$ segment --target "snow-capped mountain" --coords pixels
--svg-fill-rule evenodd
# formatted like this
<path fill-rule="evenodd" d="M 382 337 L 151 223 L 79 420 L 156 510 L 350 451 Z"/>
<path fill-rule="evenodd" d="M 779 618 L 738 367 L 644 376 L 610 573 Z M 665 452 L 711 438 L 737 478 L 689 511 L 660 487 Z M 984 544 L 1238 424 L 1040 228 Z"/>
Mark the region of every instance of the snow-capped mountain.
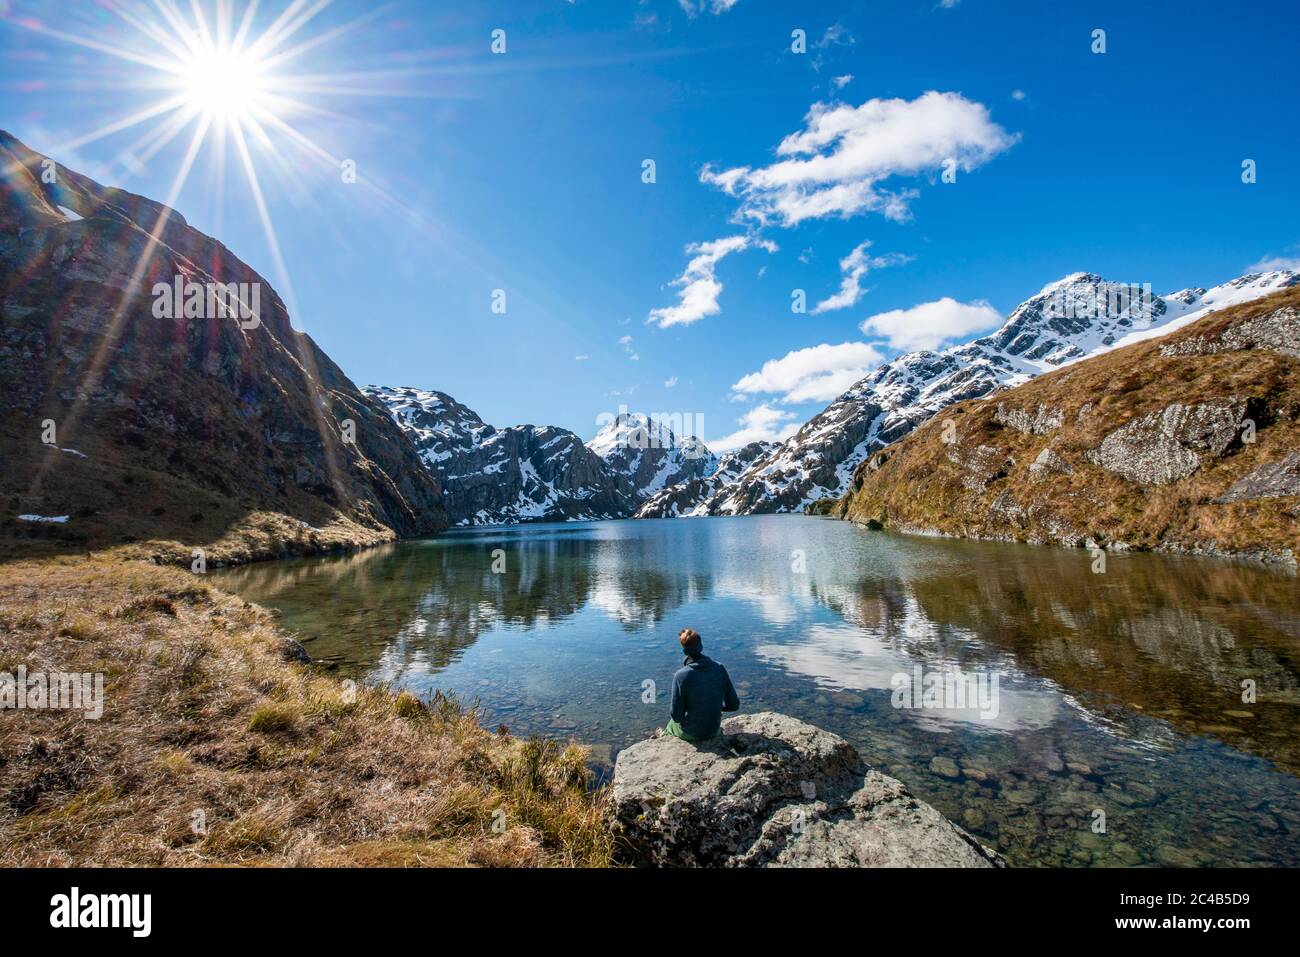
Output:
<path fill-rule="evenodd" d="M 760 457 L 738 479 L 722 486 L 689 511 L 660 513 L 721 515 L 799 511 L 815 500 L 844 493 L 857 465 L 874 451 L 898 439 L 948 405 L 1021 384 L 1042 373 L 1121 346 L 1168 333 L 1216 309 L 1245 302 L 1300 283 L 1300 273 L 1285 270 L 1243 276 L 1210 289 L 1187 289 L 1161 297 L 1087 273 L 1076 273 L 1048 286 L 1013 310 L 1004 325 L 991 335 L 938 352 L 922 351 L 899 356 L 864 377 L 786 441 Z"/>
<path fill-rule="evenodd" d="M 734 483 L 757 460 L 771 451 L 776 442 L 756 441 L 721 456 L 713 472 L 706 476 L 666 487 L 648 497 L 636 511 L 634 518 L 652 518 L 675 517 L 707 514 L 699 511 L 701 504 L 724 487 Z"/>
<path fill-rule="evenodd" d="M 680 438 L 673 431 L 669 422 L 642 414 L 622 411 L 608 422 L 586 446 L 601 457 L 609 468 L 625 480 L 628 493 L 638 502 L 668 487 L 708 476 L 716 470 L 720 462 L 696 436 Z"/>
<path fill-rule="evenodd" d="M 362 391 L 382 403 L 415 445 L 425 466 L 443 486 L 446 508 L 452 522 L 459 525 L 489 525 L 544 520 L 588 520 L 630 517 L 642 500 L 667 486 L 705 478 L 718 467 L 718 459 L 695 437 L 679 439 L 667 423 L 634 413 L 620 413 L 586 445 L 574 432 L 551 426 L 521 425 L 500 429 L 484 422 L 474 411 L 442 392 L 405 387 L 368 386 Z"/>
<path fill-rule="evenodd" d="M 573 433 L 556 427 L 521 425 L 499 430 L 484 422 L 475 412 L 442 392 L 405 387 L 368 386 L 362 391 L 383 403 L 415 445 L 426 467 L 441 481 L 449 518 L 456 525 L 489 525 L 541 520 L 586 520 L 628 517 L 637 503 L 627 493 L 627 483 Z"/>

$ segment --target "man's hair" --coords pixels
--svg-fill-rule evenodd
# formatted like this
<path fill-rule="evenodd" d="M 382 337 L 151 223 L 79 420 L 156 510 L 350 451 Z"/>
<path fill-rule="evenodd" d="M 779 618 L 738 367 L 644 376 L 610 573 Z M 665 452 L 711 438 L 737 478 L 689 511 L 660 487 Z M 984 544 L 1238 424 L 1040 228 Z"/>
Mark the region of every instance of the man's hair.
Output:
<path fill-rule="evenodd" d="M 692 657 L 698 656 L 702 651 L 702 639 L 698 632 L 690 628 L 683 628 L 679 635 L 679 642 L 684 652 L 688 655 Z"/>

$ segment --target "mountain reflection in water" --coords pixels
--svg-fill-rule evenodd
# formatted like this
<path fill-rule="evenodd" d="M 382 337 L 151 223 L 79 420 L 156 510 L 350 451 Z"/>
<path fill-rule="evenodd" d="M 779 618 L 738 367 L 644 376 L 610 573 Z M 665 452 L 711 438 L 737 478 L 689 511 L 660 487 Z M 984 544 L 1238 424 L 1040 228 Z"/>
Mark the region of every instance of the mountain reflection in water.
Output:
<path fill-rule="evenodd" d="M 438 687 L 480 704 L 487 724 L 505 723 L 516 733 L 578 738 L 606 757 L 665 722 L 667 684 L 679 663 L 675 635 L 686 624 L 703 633 L 707 652 L 726 663 L 741 690 L 744 708 L 782 710 L 845 735 L 862 753 L 1020 864 L 1300 864 L 1300 765 L 1297 580 L 1294 571 L 1189 557 L 1113 554 L 1097 575 L 1087 551 L 896 536 L 800 515 L 730 519 L 633 521 L 475 529 L 345 556 L 271 563 L 219 573 L 216 584 L 276 609 L 317 660 L 345 674 L 426 692 Z M 972 706 L 959 710 L 894 708 L 893 689 L 919 666 L 923 673 L 997 677 L 996 715 Z M 1094 834 L 1090 826 L 1099 807 L 1107 813 L 1107 834 Z M 1258 690 L 1254 704 L 1241 700 L 1247 680 Z"/>

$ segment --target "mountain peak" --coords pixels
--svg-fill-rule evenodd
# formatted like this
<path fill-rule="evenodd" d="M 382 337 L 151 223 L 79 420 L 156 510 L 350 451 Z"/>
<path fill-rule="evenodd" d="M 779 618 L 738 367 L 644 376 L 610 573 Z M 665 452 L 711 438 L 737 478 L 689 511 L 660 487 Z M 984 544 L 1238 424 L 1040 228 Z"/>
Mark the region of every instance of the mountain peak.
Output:
<path fill-rule="evenodd" d="M 1089 272 L 1076 272 L 1067 275 L 1042 287 L 1038 295 L 1044 295 L 1067 286 L 1080 284 L 1097 285 L 1106 283 L 1106 279 L 1098 274 Z"/>
<path fill-rule="evenodd" d="M 1148 286 L 1113 282 L 1091 272 L 1074 272 L 1043 287 L 1041 291 L 1017 306 L 999 329 L 989 335 L 936 352 L 920 351 L 897 356 L 862 378 L 782 444 L 759 457 L 736 481 L 711 491 L 707 500 L 689 508 L 678 502 L 676 514 L 743 514 L 800 510 L 815 500 L 844 493 L 856 467 L 875 451 L 899 439 L 948 406 L 1022 384 L 1043 373 L 1107 351 L 1174 331 L 1211 311 L 1255 299 L 1300 282 L 1300 273 L 1283 270 L 1242 276 L 1208 289 L 1189 289 L 1164 297 L 1152 294 Z"/>
<path fill-rule="evenodd" d="M 692 435 L 683 441 L 673 429 L 670 418 L 622 410 L 601 427 L 595 436 L 586 445 L 604 458 L 619 448 L 631 448 L 635 449 L 656 448 L 673 449 L 700 441 Z"/>

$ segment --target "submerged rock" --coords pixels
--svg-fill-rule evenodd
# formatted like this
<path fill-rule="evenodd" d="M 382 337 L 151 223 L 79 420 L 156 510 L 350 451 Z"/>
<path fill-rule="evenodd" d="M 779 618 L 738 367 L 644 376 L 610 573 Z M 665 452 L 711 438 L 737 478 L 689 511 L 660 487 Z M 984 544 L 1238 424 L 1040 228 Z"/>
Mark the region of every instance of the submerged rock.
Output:
<path fill-rule="evenodd" d="M 301 643 L 295 639 L 286 636 L 281 642 L 280 651 L 282 660 L 289 662 L 295 662 L 303 664 L 311 664 L 312 660 L 309 654 Z"/>
<path fill-rule="evenodd" d="M 841 737 L 780 713 L 764 712 L 725 720 L 720 738 L 698 746 L 667 735 L 642 741 L 618 754 L 611 796 L 616 826 L 637 863 L 664 866 L 903 866 L 1002 867 L 1003 859 L 930 806 L 912 796 L 901 782 L 866 766 L 854 748 Z"/>

